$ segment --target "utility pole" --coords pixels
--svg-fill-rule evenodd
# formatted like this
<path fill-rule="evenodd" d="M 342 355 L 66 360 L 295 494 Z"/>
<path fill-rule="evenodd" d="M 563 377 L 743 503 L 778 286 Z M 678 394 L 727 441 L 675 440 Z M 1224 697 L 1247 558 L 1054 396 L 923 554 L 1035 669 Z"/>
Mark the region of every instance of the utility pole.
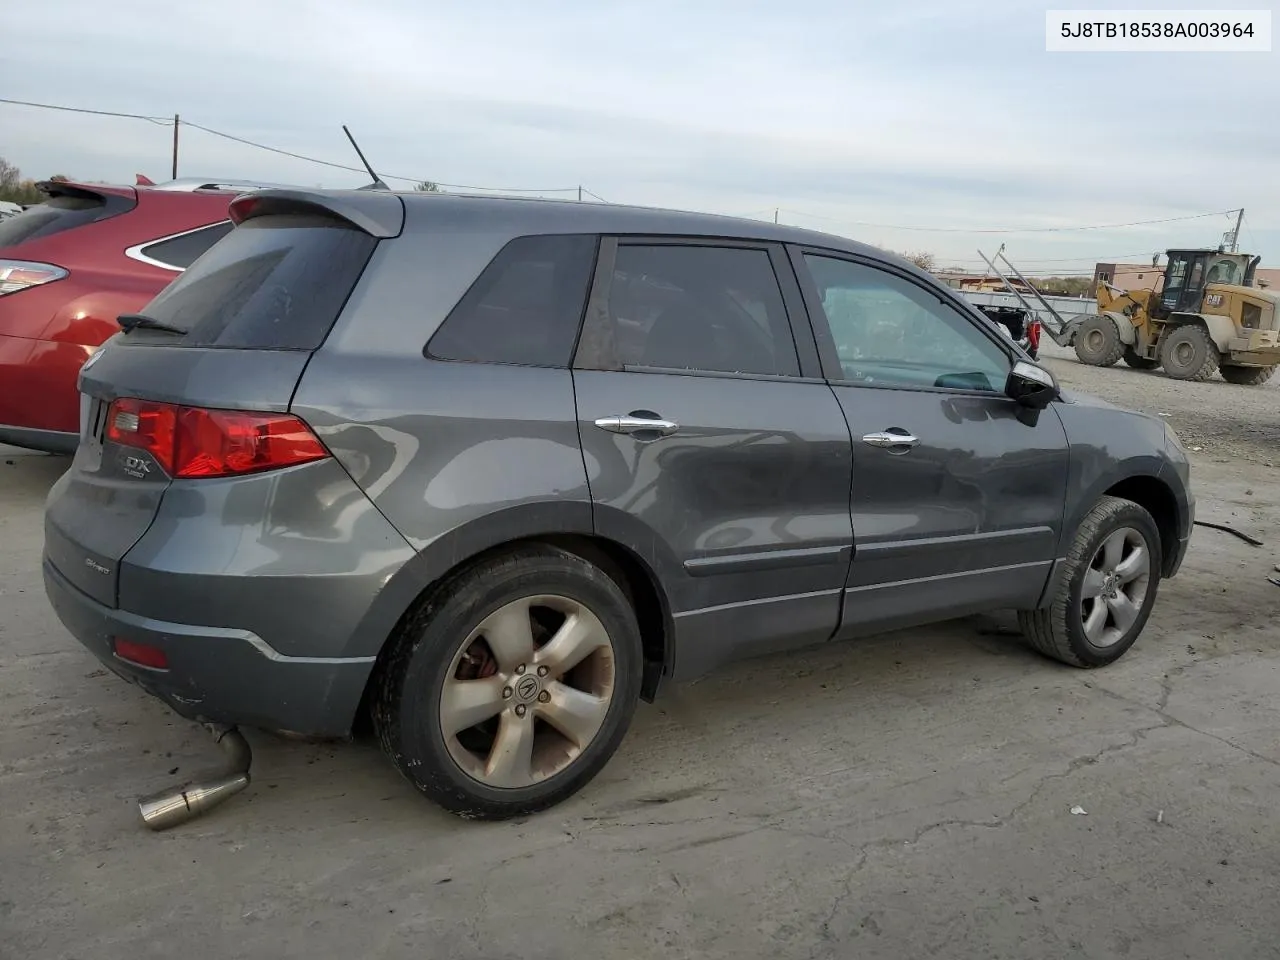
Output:
<path fill-rule="evenodd" d="M 775 207 L 774 222 L 776 225 L 779 221 L 779 209 Z"/>
<path fill-rule="evenodd" d="M 179 130 L 180 123 L 180 119 L 179 115 L 175 113 L 173 125 L 172 164 L 172 179 L 177 179 L 178 175 Z"/>
<path fill-rule="evenodd" d="M 1235 226 L 1231 234 L 1231 241 L 1230 252 L 1234 253 L 1238 252 L 1238 245 L 1239 235 L 1241 230 L 1244 213 L 1244 208 L 1240 208 Z"/>
<path fill-rule="evenodd" d="M 578 202 L 582 202 L 583 189 L 581 185 L 578 185 L 578 191 L 577 189 L 578 198 Z"/>

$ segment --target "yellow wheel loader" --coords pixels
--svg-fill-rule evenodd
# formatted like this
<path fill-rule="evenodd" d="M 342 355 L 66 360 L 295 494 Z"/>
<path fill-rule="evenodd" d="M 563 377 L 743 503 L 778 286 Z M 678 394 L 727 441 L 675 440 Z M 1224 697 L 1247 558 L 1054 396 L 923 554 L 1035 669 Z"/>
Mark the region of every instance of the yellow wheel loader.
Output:
<path fill-rule="evenodd" d="M 1162 367 L 1166 375 L 1176 379 L 1202 381 L 1219 371 L 1227 382 L 1248 385 L 1265 384 L 1280 363 L 1280 296 L 1254 285 L 1254 276 L 1260 257 L 1211 249 L 1168 250 L 1168 261 L 1162 281 L 1155 290 L 1124 291 L 1100 281 L 1096 294 L 1097 314 L 1075 322 L 1072 340 L 1079 361 L 1096 366 L 1109 366 L 1122 359 L 1137 370 Z"/>

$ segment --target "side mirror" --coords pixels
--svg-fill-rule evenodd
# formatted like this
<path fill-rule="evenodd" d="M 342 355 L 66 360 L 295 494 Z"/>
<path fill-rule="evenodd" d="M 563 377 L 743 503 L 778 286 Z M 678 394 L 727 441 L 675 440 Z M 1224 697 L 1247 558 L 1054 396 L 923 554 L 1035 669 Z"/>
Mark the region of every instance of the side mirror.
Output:
<path fill-rule="evenodd" d="M 1036 410 L 1042 410 L 1059 397 L 1059 389 L 1054 377 L 1047 369 L 1032 363 L 1020 360 L 1015 363 L 1006 381 L 1005 394 L 1022 406 Z"/>

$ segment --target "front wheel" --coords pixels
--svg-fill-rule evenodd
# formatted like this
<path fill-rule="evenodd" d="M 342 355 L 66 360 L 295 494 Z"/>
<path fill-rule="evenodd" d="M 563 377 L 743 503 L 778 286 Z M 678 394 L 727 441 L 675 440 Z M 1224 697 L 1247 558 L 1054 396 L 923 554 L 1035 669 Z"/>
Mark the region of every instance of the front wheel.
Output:
<path fill-rule="evenodd" d="M 408 781 L 444 808 L 470 819 L 500 820 L 546 809 L 577 792 L 602 769 L 624 738 L 638 699 L 642 670 L 642 648 L 635 614 L 617 582 L 586 560 L 552 546 L 524 547 L 480 563 L 443 586 L 405 626 L 382 665 L 374 697 L 374 724 L 383 747 Z"/>
<path fill-rule="evenodd" d="M 1083 363 L 1095 366 L 1111 366 L 1120 360 L 1124 347 L 1115 323 L 1109 316 L 1093 316 L 1084 320 L 1076 334 L 1074 348 L 1077 358 Z"/>
<path fill-rule="evenodd" d="M 1028 642 L 1043 654 L 1073 666 L 1091 668 L 1107 665 L 1119 659 L 1135 642 L 1151 613 L 1160 580 L 1160 535 L 1151 515 L 1138 503 L 1105 495 L 1083 520 L 1068 554 L 1051 604 L 1045 609 L 1018 612 L 1019 624 Z"/>

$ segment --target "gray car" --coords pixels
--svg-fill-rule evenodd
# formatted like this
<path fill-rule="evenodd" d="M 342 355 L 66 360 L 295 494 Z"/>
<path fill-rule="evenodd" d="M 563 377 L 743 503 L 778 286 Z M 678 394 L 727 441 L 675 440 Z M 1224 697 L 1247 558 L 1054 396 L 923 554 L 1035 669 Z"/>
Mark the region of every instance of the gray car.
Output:
<path fill-rule="evenodd" d="M 48 595 L 63 624 L 105 663 L 191 719 L 342 738 L 367 711 L 386 751 L 413 785 L 452 812 L 497 820 L 547 807 L 579 791 L 615 752 L 641 699 L 735 658 L 835 641 L 999 608 L 1016 610 L 1031 645 L 1075 667 L 1101 667 L 1123 655 L 1145 626 L 1161 580 L 1178 571 L 1194 521 L 1186 456 L 1164 422 L 1066 392 L 965 301 L 904 260 L 838 237 L 753 221 L 618 206 L 440 195 L 271 189 L 240 197 L 231 207 L 236 226 L 98 352 L 81 372 L 82 430 L 75 461 L 48 496 L 44 572 Z"/>

